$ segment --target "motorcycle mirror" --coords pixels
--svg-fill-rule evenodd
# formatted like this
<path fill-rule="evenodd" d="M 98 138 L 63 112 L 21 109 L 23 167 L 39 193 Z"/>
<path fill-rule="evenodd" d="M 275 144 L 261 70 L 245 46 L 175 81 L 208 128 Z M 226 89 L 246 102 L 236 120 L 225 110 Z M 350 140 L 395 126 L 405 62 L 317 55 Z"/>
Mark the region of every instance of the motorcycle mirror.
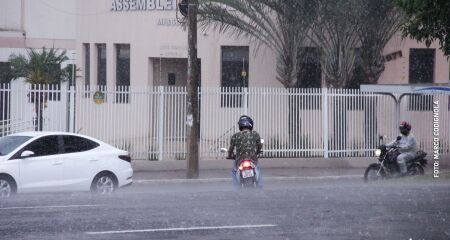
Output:
<path fill-rule="evenodd" d="M 266 140 L 262 139 L 260 140 L 261 144 L 264 144 L 265 141 Z"/>
<path fill-rule="evenodd" d="M 403 137 L 399 136 L 397 137 L 397 141 L 400 141 L 402 138 Z"/>
<path fill-rule="evenodd" d="M 226 148 L 222 148 L 221 147 L 220 152 L 225 153 L 223 152 L 227 152 L 227 149 Z"/>

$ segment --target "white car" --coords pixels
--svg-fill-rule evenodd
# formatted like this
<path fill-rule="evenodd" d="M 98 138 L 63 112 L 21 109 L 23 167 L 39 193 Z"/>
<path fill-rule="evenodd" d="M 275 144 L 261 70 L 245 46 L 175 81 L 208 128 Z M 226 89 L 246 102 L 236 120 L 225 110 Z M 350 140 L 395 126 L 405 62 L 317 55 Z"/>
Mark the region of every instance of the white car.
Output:
<path fill-rule="evenodd" d="M 115 189 L 132 184 L 133 171 L 131 165 L 131 160 L 128 152 L 119 149 L 100 141 L 83 135 L 59 132 L 26 132 L 14 134 L 0 138 L 0 198 L 8 197 L 13 193 L 36 192 L 71 191 L 91 191 L 103 194 L 112 193 Z"/>

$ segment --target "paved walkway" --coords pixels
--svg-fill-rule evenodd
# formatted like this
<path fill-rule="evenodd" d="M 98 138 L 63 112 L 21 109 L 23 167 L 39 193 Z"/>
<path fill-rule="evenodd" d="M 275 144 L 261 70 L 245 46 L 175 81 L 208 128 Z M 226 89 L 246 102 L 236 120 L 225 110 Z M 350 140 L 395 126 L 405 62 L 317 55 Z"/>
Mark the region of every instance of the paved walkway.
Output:
<path fill-rule="evenodd" d="M 367 166 L 372 163 L 376 162 L 376 158 L 338 158 L 334 159 L 312 158 L 307 159 L 260 159 L 260 165 L 262 168 L 264 178 L 268 179 L 273 178 L 285 178 L 330 177 L 362 177 Z M 132 162 L 134 170 L 134 180 L 153 180 L 186 179 L 186 161 L 175 160 L 171 161 L 153 161 L 137 160 Z M 200 179 L 226 179 L 230 178 L 232 161 L 228 160 L 204 160 L 199 163 Z M 426 169 L 426 172 L 431 174 L 433 167 L 431 162 Z M 447 164 L 442 164 L 441 171 L 448 171 L 449 168 Z"/>

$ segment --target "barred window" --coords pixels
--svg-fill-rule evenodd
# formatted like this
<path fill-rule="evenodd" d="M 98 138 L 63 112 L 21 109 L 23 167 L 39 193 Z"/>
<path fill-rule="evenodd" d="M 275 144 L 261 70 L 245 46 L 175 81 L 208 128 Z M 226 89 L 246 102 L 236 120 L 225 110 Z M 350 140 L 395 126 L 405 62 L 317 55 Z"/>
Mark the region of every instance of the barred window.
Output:
<path fill-rule="evenodd" d="M 221 86 L 223 87 L 222 91 L 221 104 L 222 107 L 232 107 L 236 108 L 238 107 L 242 107 L 243 97 L 240 93 L 244 87 L 248 87 L 248 80 L 249 76 L 248 72 L 249 68 L 249 46 L 222 46 L 221 67 L 222 73 Z"/>
<path fill-rule="evenodd" d="M 116 95 L 116 103 L 129 103 L 129 92 L 128 94 L 130 83 L 130 44 L 116 44 L 116 84 L 118 93 Z"/>
<path fill-rule="evenodd" d="M 320 62 L 321 52 L 320 48 L 312 47 L 303 47 L 301 51 L 300 58 L 300 70 L 297 77 L 298 79 L 297 86 L 301 88 L 321 88 L 322 74 L 321 66 Z M 308 94 L 300 97 L 301 104 L 299 106 L 300 108 L 314 110 L 321 109 L 321 99 L 318 95 L 312 94 Z"/>

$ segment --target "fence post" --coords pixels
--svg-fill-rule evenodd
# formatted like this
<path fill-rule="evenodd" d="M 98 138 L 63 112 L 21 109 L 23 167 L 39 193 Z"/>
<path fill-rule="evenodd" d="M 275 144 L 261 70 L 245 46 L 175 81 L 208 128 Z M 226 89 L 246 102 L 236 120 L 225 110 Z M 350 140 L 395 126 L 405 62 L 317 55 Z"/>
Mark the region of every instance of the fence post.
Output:
<path fill-rule="evenodd" d="M 75 132 L 75 94 L 75 90 L 74 86 L 69 86 L 69 100 L 68 98 L 69 104 L 69 110 L 68 117 L 69 119 L 67 128 L 69 132 Z"/>
<path fill-rule="evenodd" d="M 329 140 L 328 133 L 328 89 L 326 88 L 322 88 L 322 126 L 323 124 L 322 130 L 323 148 L 324 158 L 328 158 L 329 157 L 328 148 L 328 138 Z"/>
<path fill-rule="evenodd" d="M 164 131 L 163 133 L 164 127 L 164 88 L 163 86 L 159 86 L 159 100 L 158 119 L 158 159 L 160 162 L 163 158 L 163 143 L 164 145 L 163 139 L 164 135 L 163 137 Z"/>
<path fill-rule="evenodd" d="M 244 115 L 248 115 L 248 88 L 243 87 L 245 88 L 243 88 L 244 98 L 243 102 L 244 110 Z"/>

